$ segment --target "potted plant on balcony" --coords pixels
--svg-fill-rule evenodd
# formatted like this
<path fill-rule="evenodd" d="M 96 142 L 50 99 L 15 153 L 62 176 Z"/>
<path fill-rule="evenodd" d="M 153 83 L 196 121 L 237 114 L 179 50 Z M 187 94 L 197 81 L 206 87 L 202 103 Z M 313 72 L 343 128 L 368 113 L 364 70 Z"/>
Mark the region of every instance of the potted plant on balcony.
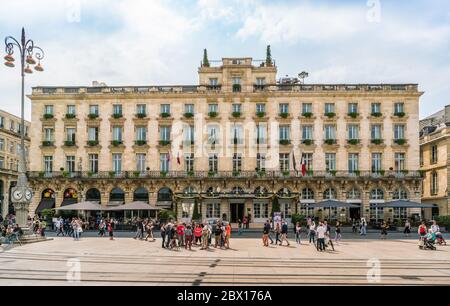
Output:
<path fill-rule="evenodd" d="M 110 178 L 111 176 L 111 178 L 115 176 L 116 174 L 116 172 L 114 171 L 110 171 L 108 172 L 109 176 Z"/>
<path fill-rule="evenodd" d="M 404 139 L 397 139 L 393 141 L 398 145 L 402 145 L 406 144 L 406 140 Z"/>
<path fill-rule="evenodd" d="M 123 117 L 122 113 L 114 113 L 112 116 L 113 119 L 119 119 Z"/>
<path fill-rule="evenodd" d="M 134 171 L 133 174 L 135 178 L 138 178 L 140 176 L 140 172 L 138 171 Z"/>
<path fill-rule="evenodd" d="M 194 117 L 194 114 L 191 112 L 186 112 L 184 115 L 184 116 L 186 119 L 190 119 Z"/>
<path fill-rule="evenodd" d="M 136 143 L 137 146 L 143 146 L 147 144 L 147 141 L 145 140 L 137 140 Z"/>
<path fill-rule="evenodd" d="M 279 114 L 280 117 L 284 119 L 288 118 L 289 117 L 289 113 L 285 112 L 283 112 Z"/>
<path fill-rule="evenodd" d="M 116 147 L 122 145 L 122 141 L 118 140 L 113 140 L 112 143 L 113 146 Z"/>
<path fill-rule="evenodd" d="M 330 170 L 329 169 L 328 174 L 335 177 L 337 173 L 337 171 L 335 170 Z"/>
<path fill-rule="evenodd" d="M 312 118 L 313 114 L 312 112 L 305 112 L 301 115 L 305 118 Z"/>
<path fill-rule="evenodd" d="M 234 118 L 238 118 L 241 117 L 241 112 L 235 111 L 237 112 L 233 112 L 232 115 Z"/>
<path fill-rule="evenodd" d="M 71 147 L 75 145 L 75 142 L 73 141 L 68 140 L 64 142 L 64 145 L 67 147 Z"/>
<path fill-rule="evenodd" d="M 330 145 L 334 145 L 336 142 L 336 140 L 334 139 L 325 139 L 325 144 Z"/>
<path fill-rule="evenodd" d="M 331 119 L 332 117 L 333 119 L 336 115 L 336 113 L 332 112 L 328 112 L 324 114 L 326 115 L 325 116 Z"/>
<path fill-rule="evenodd" d="M 140 119 L 146 118 L 147 114 L 146 116 L 146 113 L 137 113 L 136 116 L 139 120 Z"/>
<path fill-rule="evenodd" d="M 88 146 L 93 147 L 98 145 L 100 143 L 96 140 L 91 140 L 87 142 Z"/>
<path fill-rule="evenodd" d="M 383 140 L 381 139 L 373 139 L 372 138 L 371 143 L 375 145 L 379 145 L 383 143 Z"/>
<path fill-rule="evenodd" d="M 350 112 L 349 111 L 348 116 L 354 119 L 356 119 L 359 115 L 359 113 L 355 112 Z"/>
<path fill-rule="evenodd" d="M 348 142 L 349 145 L 358 145 L 360 142 L 360 140 L 358 139 L 349 139 Z"/>
<path fill-rule="evenodd" d="M 286 170 L 282 172 L 283 176 L 285 177 L 289 177 L 290 175 L 290 171 Z"/>
<path fill-rule="evenodd" d="M 92 113 L 88 115 L 88 118 L 91 120 L 97 119 L 99 116 L 99 115 L 95 113 Z"/>
<path fill-rule="evenodd" d="M 187 171 L 187 176 L 189 177 L 193 177 L 194 175 L 194 171 Z"/>
<path fill-rule="evenodd" d="M 241 92 L 241 85 L 239 84 L 233 84 L 233 92 Z"/>
<path fill-rule="evenodd" d="M 309 146 L 313 144 L 313 140 L 311 139 L 304 139 L 302 142 L 304 145 Z"/>
<path fill-rule="evenodd" d="M 292 142 L 290 140 L 286 139 L 282 139 L 279 141 L 280 145 L 288 145 Z"/>
<path fill-rule="evenodd" d="M 232 177 L 238 177 L 239 176 L 241 172 L 239 171 L 233 171 L 232 175 L 234 176 Z"/>
<path fill-rule="evenodd" d="M 218 113 L 213 111 L 211 112 L 209 112 L 208 115 L 210 118 L 216 118 L 218 115 Z"/>
<path fill-rule="evenodd" d="M 405 115 L 405 112 L 396 112 L 395 111 L 394 116 L 401 118 L 405 117 L 406 113 Z"/>
<path fill-rule="evenodd" d="M 52 114 L 45 114 L 44 113 L 43 118 L 47 120 L 55 118 L 54 117 L 54 115 Z"/>
<path fill-rule="evenodd" d="M 168 172 L 166 171 L 160 171 L 160 175 L 163 179 L 164 178 L 167 176 Z"/>
<path fill-rule="evenodd" d="M 256 115 L 258 118 L 264 118 L 266 114 L 265 112 L 257 112 Z"/>
<path fill-rule="evenodd" d="M 164 112 L 160 114 L 160 117 L 163 118 L 169 118 L 171 116 L 170 113 L 166 112 Z"/>
<path fill-rule="evenodd" d="M 75 119 L 76 117 L 76 115 L 74 114 L 66 114 L 65 117 L 67 119 Z"/>
<path fill-rule="evenodd" d="M 371 115 L 373 117 L 378 118 L 382 116 L 382 113 L 380 112 L 372 112 Z"/>
<path fill-rule="evenodd" d="M 217 172 L 215 171 L 208 171 L 208 177 L 213 177 L 217 175 Z"/>
<path fill-rule="evenodd" d="M 170 145 L 171 141 L 169 140 L 160 140 L 159 143 L 160 146 L 166 146 Z"/>

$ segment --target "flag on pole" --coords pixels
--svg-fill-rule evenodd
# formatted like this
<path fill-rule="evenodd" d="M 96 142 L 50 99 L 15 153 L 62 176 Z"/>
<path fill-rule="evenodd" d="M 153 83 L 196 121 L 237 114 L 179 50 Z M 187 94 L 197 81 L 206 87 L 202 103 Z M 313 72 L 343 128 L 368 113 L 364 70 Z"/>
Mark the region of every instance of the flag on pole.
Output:
<path fill-rule="evenodd" d="M 295 153 L 293 149 L 292 153 L 293 163 L 293 167 L 294 171 L 298 172 L 297 171 L 297 166 L 295 157 Z"/>
<path fill-rule="evenodd" d="M 302 176 L 305 176 L 306 174 L 306 162 L 304 157 L 302 154 L 301 166 Z"/>
<path fill-rule="evenodd" d="M 180 166 L 181 163 L 181 160 L 179 152 L 177 154 L 177 162 Z"/>

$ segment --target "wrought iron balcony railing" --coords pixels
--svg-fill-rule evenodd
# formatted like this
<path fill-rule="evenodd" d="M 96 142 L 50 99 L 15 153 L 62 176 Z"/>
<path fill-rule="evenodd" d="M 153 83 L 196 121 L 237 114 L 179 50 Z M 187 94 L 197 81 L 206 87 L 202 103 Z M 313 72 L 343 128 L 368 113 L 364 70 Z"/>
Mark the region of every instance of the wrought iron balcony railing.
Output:
<path fill-rule="evenodd" d="M 308 179 L 315 178 L 344 178 L 348 179 L 369 178 L 379 179 L 382 178 L 407 179 L 416 179 L 424 177 L 422 171 L 383 171 L 385 170 L 375 172 L 369 171 L 356 171 L 352 172 L 344 171 L 333 171 L 332 175 L 327 171 L 306 171 L 305 175 L 300 171 L 264 171 L 242 171 L 238 172 L 232 171 L 221 171 L 217 172 L 201 171 L 170 171 L 166 172 L 160 171 L 127 171 L 117 172 L 111 171 L 91 172 L 87 171 L 81 172 L 31 172 L 27 173 L 31 179 L 59 179 L 63 178 L 84 179 L 101 179 L 132 178 L 140 179 L 161 178 L 217 178 L 221 179 L 226 178 L 243 178 L 247 179 L 252 178 L 256 179 L 261 178 L 273 179 L 284 178 Z"/>

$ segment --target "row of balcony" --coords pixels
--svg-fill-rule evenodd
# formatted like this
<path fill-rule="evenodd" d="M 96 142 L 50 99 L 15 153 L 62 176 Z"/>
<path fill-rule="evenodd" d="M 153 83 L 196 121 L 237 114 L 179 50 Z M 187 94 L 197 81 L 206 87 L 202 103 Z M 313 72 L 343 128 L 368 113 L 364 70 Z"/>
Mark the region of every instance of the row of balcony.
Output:
<path fill-rule="evenodd" d="M 361 144 L 361 139 L 348 139 L 347 144 L 352 146 L 356 146 Z M 338 140 L 334 139 L 326 139 L 323 141 L 324 145 L 338 145 Z M 315 144 L 315 141 L 311 139 L 304 139 L 306 140 L 301 140 L 301 144 L 307 146 L 311 146 Z M 287 139 L 279 139 L 279 144 L 283 146 L 287 146 L 292 144 L 291 140 Z M 397 145 L 406 145 L 408 140 L 404 139 L 394 139 L 393 143 Z M 383 145 L 384 141 L 383 139 L 371 139 L 370 142 L 373 145 Z M 116 147 L 124 145 L 124 142 L 120 140 L 114 140 L 109 143 L 113 146 Z M 159 146 L 167 146 L 171 145 L 172 141 L 170 140 L 161 140 L 158 142 Z M 149 143 L 145 140 L 137 140 L 133 143 L 137 146 L 145 146 Z M 54 147 L 55 145 L 54 141 L 43 141 L 42 144 L 43 147 Z M 72 147 L 76 146 L 76 141 L 65 141 L 64 144 L 65 147 Z M 90 147 L 94 147 L 99 145 L 99 141 L 87 141 L 86 145 Z M 183 141 L 183 146 L 188 146 L 195 145 L 195 141 Z M 243 141 L 238 139 L 234 139 L 232 144 L 236 145 L 243 144 Z M 255 144 L 267 144 L 266 140 L 257 139 Z M 216 145 L 219 143 L 207 143 L 210 145 Z"/>
<path fill-rule="evenodd" d="M 304 175 L 301 171 L 269 171 L 262 170 L 258 171 L 166 171 L 122 171 L 118 172 L 114 171 L 100 172 L 67 172 L 63 171 L 55 172 L 28 172 L 29 178 L 38 179 L 59 179 L 63 178 L 74 179 L 105 179 L 128 178 L 144 179 L 153 178 L 216 178 L 220 179 L 233 178 L 248 178 L 275 179 L 288 178 L 309 179 L 314 178 L 318 179 L 323 178 L 329 178 L 333 179 L 338 178 L 353 179 L 366 178 L 379 179 L 383 178 L 406 179 L 404 178 L 418 179 L 423 177 L 423 172 L 419 171 L 409 171 L 405 170 L 399 171 L 387 171 L 383 170 L 375 171 L 306 171 Z"/>
<path fill-rule="evenodd" d="M 328 112 L 323 114 L 325 118 L 332 119 L 336 118 L 337 114 L 333 112 Z M 310 112 L 301 113 L 301 117 L 308 119 L 314 118 L 314 114 Z M 283 119 L 287 119 L 291 117 L 291 113 L 285 112 L 283 113 L 279 113 L 278 116 Z M 361 118 L 359 113 L 353 112 L 355 113 L 349 113 L 347 114 L 349 118 L 357 119 Z M 404 112 L 395 112 L 392 116 L 399 118 L 404 118 L 407 114 Z M 145 119 L 149 116 L 145 113 L 137 113 L 134 118 L 141 119 Z M 255 112 L 256 117 L 261 119 L 266 118 L 266 112 Z M 124 118 L 123 113 L 116 113 L 111 116 L 112 119 L 119 119 Z M 173 116 L 169 113 L 160 113 L 159 117 L 162 119 L 167 119 Z M 53 114 L 44 114 L 42 119 L 47 120 L 51 120 L 55 118 Z M 75 114 L 66 114 L 64 119 L 71 120 L 78 118 Z M 243 114 L 237 111 L 231 113 L 233 118 L 242 118 Z M 208 115 L 209 118 L 217 118 L 220 114 L 217 112 L 209 112 Z M 87 118 L 90 120 L 94 120 L 99 118 L 99 114 L 89 114 Z M 191 119 L 196 115 L 193 113 L 184 113 L 183 116 L 186 119 Z M 382 117 L 382 113 L 377 112 L 375 113 L 371 113 L 370 117 L 377 118 Z"/>
<path fill-rule="evenodd" d="M 179 86 L 138 86 L 116 87 L 34 87 L 32 91 L 33 95 L 49 95 L 72 94 L 91 94 L 132 93 L 136 94 L 179 93 L 193 93 L 218 92 L 222 91 L 222 85 L 183 85 Z M 303 84 L 267 84 L 265 85 L 253 85 L 253 92 L 259 92 L 263 91 L 272 92 L 327 92 L 331 91 L 340 92 L 358 92 L 399 91 L 418 92 L 418 84 L 352 84 L 354 85 L 346 84 L 313 84 L 309 85 Z M 237 88 L 233 87 L 233 91 L 238 92 Z"/>

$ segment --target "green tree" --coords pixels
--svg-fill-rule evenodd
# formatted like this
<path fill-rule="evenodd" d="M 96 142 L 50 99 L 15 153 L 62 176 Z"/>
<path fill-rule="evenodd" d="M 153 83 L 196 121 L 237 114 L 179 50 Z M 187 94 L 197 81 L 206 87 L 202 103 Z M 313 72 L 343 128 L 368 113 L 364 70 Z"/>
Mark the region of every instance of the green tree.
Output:
<path fill-rule="evenodd" d="M 199 209 L 199 206 L 197 200 L 195 200 L 194 205 L 193 217 L 191 218 L 194 220 L 201 220 L 202 218 L 201 209 Z"/>
<path fill-rule="evenodd" d="M 266 65 L 268 66 L 272 66 L 273 62 L 272 59 L 271 50 L 271 46 L 269 45 L 267 46 L 266 55 Z"/>
<path fill-rule="evenodd" d="M 281 209 L 278 198 L 279 197 L 275 196 L 272 201 L 272 209 L 271 214 L 273 219 L 274 215 L 275 212 L 280 212 L 281 210 Z"/>
<path fill-rule="evenodd" d="M 203 60 L 203 66 L 206 67 L 210 67 L 210 64 L 208 58 L 207 49 L 204 49 Z"/>

